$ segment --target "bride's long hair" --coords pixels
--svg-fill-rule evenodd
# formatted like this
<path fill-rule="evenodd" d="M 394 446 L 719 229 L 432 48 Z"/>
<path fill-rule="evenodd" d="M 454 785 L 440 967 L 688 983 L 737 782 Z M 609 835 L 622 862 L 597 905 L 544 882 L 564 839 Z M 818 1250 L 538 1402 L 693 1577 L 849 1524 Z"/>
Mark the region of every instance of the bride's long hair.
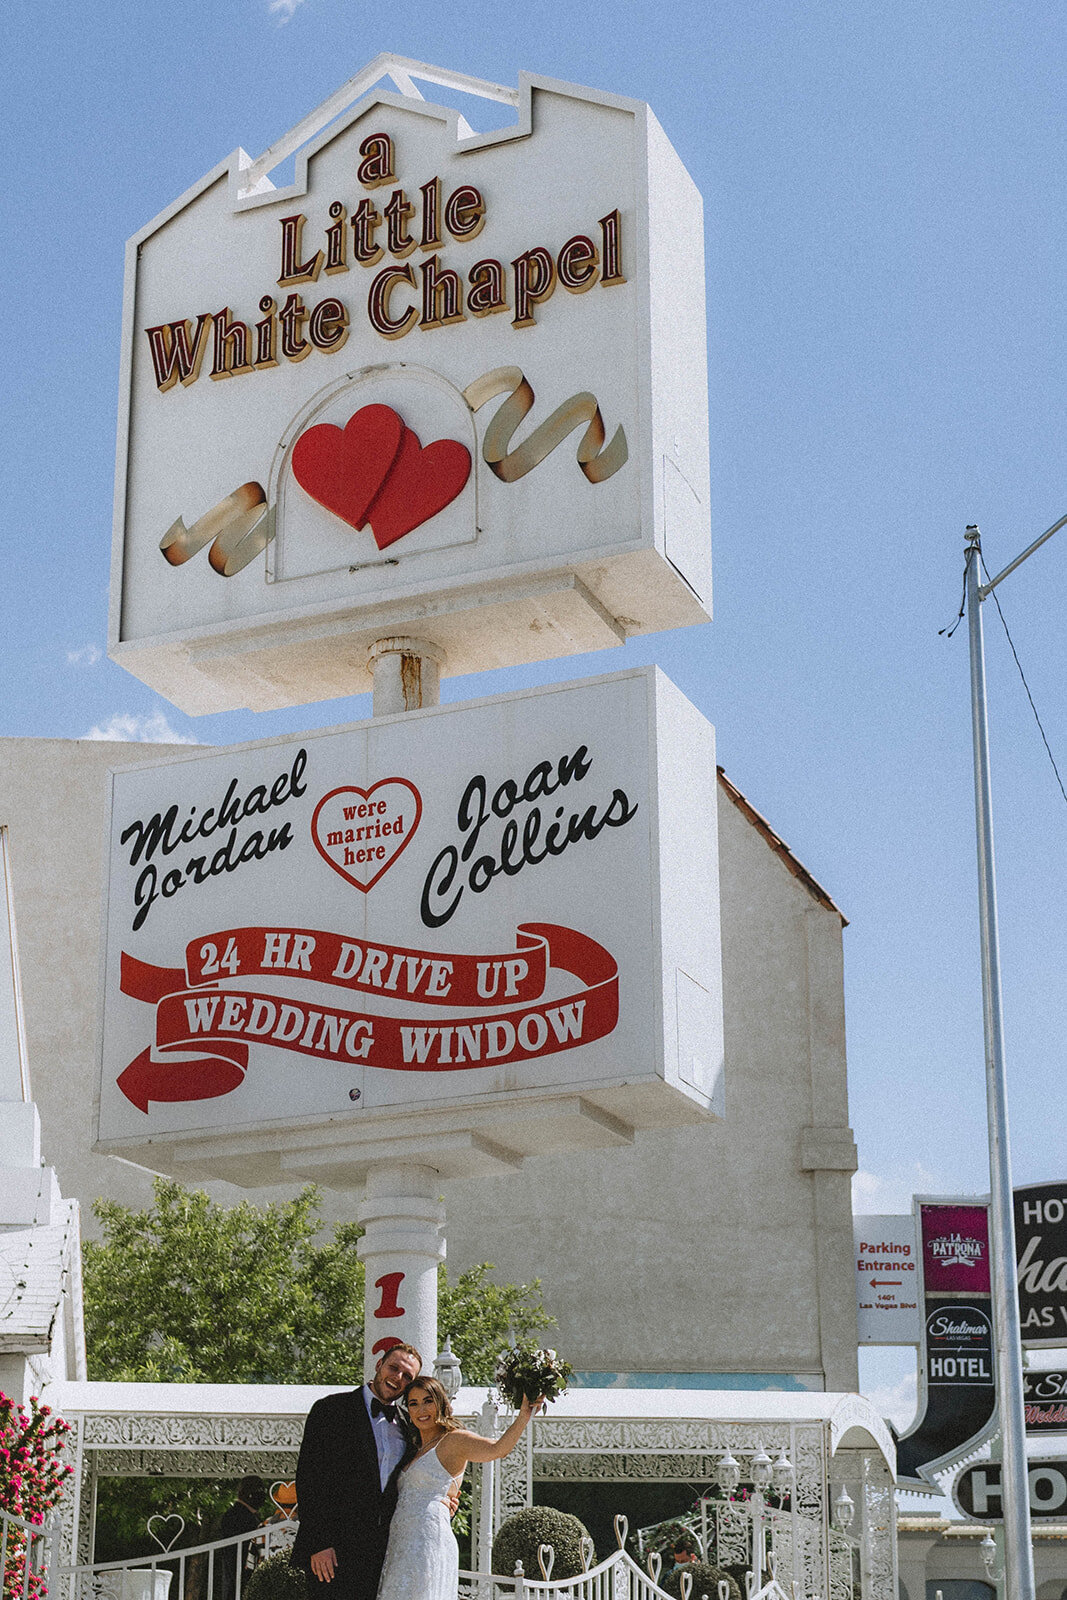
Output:
<path fill-rule="evenodd" d="M 406 1398 L 415 1390 L 425 1391 L 437 1406 L 437 1422 L 446 1432 L 455 1430 L 458 1426 L 454 1418 L 449 1398 L 440 1381 L 431 1376 L 420 1376 L 413 1380 L 409 1387 Z"/>

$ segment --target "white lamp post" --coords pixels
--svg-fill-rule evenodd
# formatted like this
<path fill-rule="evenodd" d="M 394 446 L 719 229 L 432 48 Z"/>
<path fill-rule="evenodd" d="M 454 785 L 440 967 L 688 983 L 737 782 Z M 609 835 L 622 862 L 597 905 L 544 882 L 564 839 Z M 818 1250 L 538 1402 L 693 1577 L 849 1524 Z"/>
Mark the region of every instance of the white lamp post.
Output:
<path fill-rule="evenodd" d="M 765 1529 L 765 1493 L 772 1480 L 773 1464 L 761 1443 L 749 1463 L 754 1487 L 753 1505 L 754 1525 L 754 1559 L 753 1564 L 758 1587 L 763 1584 L 763 1573 L 766 1568 Z"/>
<path fill-rule="evenodd" d="M 740 1465 L 728 1448 L 719 1464 L 718 1475 L 719 1483 L 728 1497 L 732 1497 L 739 1485 L 741 1473 Z"/>
<path fill-rule="evenodd" d="M 791 1492 L 795 1475 L 794 1469 L 786 1454 L 783 1444 L 773 1464 L 772 1475 L 774 1487 L 781 1496 Z"/>
<path fill-rule="evenodd" d="M 846 1486 L 842 1483 L 838 1494 L 833 1503 L 832 1514 L 835 1525 L 842 1533 L 846 1533 L 851 1526 L 855 1515 L 855 1504 L 847 1492 Z"/>
<path fill-rule="evenodd" d="M 988 1579 L 994 1586 L 999 1587 L 1004 1577 L 1004 1565 L 1000 1559 L 996 1541 L 991 1530 L 987 1530 L 985 1535 L 980 1543 L 979 1548 Z"/>
<path fill-rule="evenodd" d="M 751 1518 L 752 1524 L 752 1567 L 757 1579 L 757 1588 L 762 1582 L 762 1575 L 767 1566 L 765 1535 L 766 1491 L 772 1487 L 781 1495 L 791 1490 L 795 1473 L 783 1446 L 779 1450 L 777 1458 L 773 1461 L 760 1443 L 750 1459 L 748 1476 L 753 1485 Z M 728 1448 L 719 1463 L 717 1475 L 718 1481 L 727 1497 L 732 1499 L 740 1484 L 742 1476 L 741 1466 Z"/>
<path fill-rule="evenodd" d="M 462 1371 L 460 1361 L 451 1349 L 450 1336 L 446 1334 L 442 1348 L 434 1360 L 434 1375 L 442 1385 L 450 1401 L 454 1399 L 462 1385 Z"/>

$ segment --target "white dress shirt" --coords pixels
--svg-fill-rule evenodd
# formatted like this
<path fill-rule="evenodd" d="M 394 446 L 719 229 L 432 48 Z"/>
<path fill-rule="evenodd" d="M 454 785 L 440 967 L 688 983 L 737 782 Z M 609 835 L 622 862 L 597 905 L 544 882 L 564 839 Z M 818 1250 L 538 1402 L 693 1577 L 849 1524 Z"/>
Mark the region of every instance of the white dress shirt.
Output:
<path fill-rule="evenodd" d="M 405 1453 L 406 1439 L 399 1421 L 392 1422 L 384 1415 L 373 1416 L 371 1409 L 372 1403 L 377 1398 L 368 1383 L 361 1389 L 374 1435 L 379 1465 L 381 1487 L 384 1490 L 393 1472 Z"/>

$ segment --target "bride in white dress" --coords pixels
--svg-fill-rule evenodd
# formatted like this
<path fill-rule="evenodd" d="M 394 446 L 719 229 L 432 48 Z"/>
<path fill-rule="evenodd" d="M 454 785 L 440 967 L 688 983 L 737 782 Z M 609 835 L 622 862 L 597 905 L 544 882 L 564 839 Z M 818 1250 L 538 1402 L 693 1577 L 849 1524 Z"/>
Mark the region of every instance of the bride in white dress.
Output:
<path fill-rule="evenodd" d="M 517 1416 L 497 1441 L 461 1428 L 454 1421 L 448 1396 L 438 1379 L 420 1376 L 411 1384 L 406 1397 L 408 1414 L 420 1437 L 420 1449 L 401 1474 L 398 1503 L 390 1524 L 388 1546 L 378 1592 L 378 1600 L 458 1600 L 458 1550 L 450 1519 L 450 1501 L 458 1492 L 467 1461 L 484 1462 L 508 1456 L 539 1405 L 524 1399 Z"/>

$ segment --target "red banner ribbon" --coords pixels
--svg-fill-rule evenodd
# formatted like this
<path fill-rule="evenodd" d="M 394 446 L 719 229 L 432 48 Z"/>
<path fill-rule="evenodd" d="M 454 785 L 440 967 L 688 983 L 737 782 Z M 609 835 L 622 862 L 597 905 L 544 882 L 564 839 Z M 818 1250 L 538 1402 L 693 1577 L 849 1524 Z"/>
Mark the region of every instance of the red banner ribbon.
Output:
<path fill-rule="evenodd" d="M 122 953 L 122 992 L 156 1006 L 156 1040 L 121 1073 L 117 1083 L 130 1101 L 147 1114 L 149 1102 L 206 1099 L 229 1093 L 244 1080 L 250 1043 L 268 1045 L 318 1059 L 404 1071 L 458 1071 L 500 1065 L 575 1048 L 612 1033 L 618 1021 L 618 964 L 603 946 L 577 931 L 552 924 L 520 925 L 515 953 L 482 957 L 433 953 L 357 942 L 332 934 L 295 929 L 234 929 L 188 945 L 185 970 L 155 967 Z M 353 1011 L 219 984 L 239 976 L 284 976 L 417 1000 L 421 1004 L 493 1008 L 493 1015 L 468 1015 L 443 1021 Z M 585 987 L 550 1004 L 541 1000 L 550 966 L 573 974 Z M 509 1000 L 518 1007 L 500 1011 Z"/>

